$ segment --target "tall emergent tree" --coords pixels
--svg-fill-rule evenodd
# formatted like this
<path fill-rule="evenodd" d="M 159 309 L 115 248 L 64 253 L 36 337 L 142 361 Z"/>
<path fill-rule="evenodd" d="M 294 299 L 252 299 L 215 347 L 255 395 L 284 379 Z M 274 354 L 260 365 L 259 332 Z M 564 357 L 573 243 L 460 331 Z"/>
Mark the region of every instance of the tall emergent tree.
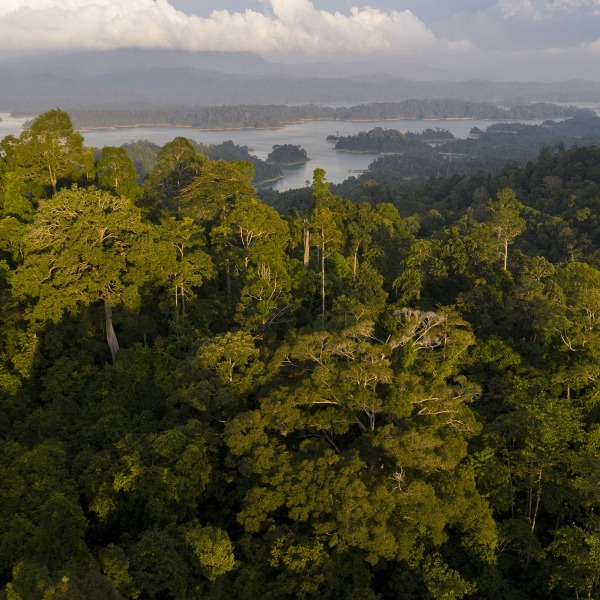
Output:
<path fill-rule="evenodd" d="M 502 245 L 503 269 L 507 271 L 508 255 L 508 246 L 523 230 L 525 226 L 525 221 L 520 215 L 523 205 L 517 200 L 515 192 L 509 188 L 504 188 L 499 191 L 496 196 L 496 200 L 488 202 L 487 207 L 491 215 L 488 224 L 492 232 Z"/>
<path fill-rule="evenodd" d="M 337 225 L 334 213 L 329 207 L 334 202 L 334 197 L 329 191 L 329 183 L 325 179 L 325 170 L 315 168 L 312 187 L 313 191 L 313 201 L 314 205 L 309 223 L 313 233 L 313 243 L 319 250 L 321 281 L 321 315 L 325 317 L 326 301 L 326 279 L 325 264 L 326 260 L 340 245 L 342 241 L 342 234 Z"/>
<path fill-rule="evenodd" d="M 203 166 L 207 162 L 206 158 L 198 153 L 190 140 L 182 137 L 178 137 L 162 147 L 156 157 L 156 163 L 145 181 L 145 190 L 147 203 L 151 209 L 158 213 L 165 211 L 179 217 L 181 209 L 181 193 L 184 188 L 189 185 L 201 174 Z"/>
<path fill-rule="evenodd" d="M 23 181 L 34 185 L 51 187 L 53 196 L 57 193 L 59 181 L 64 178 L 71 181 L 78 180 L 82 175 L 91 176 L 93 169 L 93 156 L 91 148 L 84 148 L 84 138 L 73 129 L 70 115 L 59 109 L 53 109 L 37 117 L 28 128 L 24 130 L 15 146 L 13 155 L 14 169 Z"/>
<path fill-rule="evenodd" d="M 74 188 L 60 191 L 57 195 L 41 204 L 31 227 L 24 240 L 25 252 L 24 262 L 13 277 L 13 287 L 17 296 L 28 296 L 36 300 L 30 315 L 33 320 L 40 322 L 51 321 L 58 322 L 66 314 L 76 314 L 82 308 L 101 301 L 104 306 L 107 340 L 114 361 L 119 346 L 112 319 L 112 308 L 119 304 L 134 308 L 138 303 L 138 290 L 146 275 L 146 269 L 141 267 L 152 253 L 144 252 L 146 227 L 143 223 L 139 211 L 128 198 L 115 196 L 95 188 Z"/>

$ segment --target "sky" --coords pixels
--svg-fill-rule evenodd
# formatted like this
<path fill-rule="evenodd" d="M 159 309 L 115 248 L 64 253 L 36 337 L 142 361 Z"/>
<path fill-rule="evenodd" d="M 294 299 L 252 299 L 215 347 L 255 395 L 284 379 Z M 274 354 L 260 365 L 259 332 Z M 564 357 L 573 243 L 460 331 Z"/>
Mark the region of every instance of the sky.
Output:
<path fill-rule="evenodd" d="M 427 65 L 482 76 L 517 80 L 600 79 L 600 0 L 368 0 L 364 3 L 351 0 L 0 0 L 0 58 L 39 50 L 102 49 L 121 47 L 154 47 L 190 50 L 253 51 L 270 60 L 289 62 L 357 60 L 381 64 L 392 61 Z"/>

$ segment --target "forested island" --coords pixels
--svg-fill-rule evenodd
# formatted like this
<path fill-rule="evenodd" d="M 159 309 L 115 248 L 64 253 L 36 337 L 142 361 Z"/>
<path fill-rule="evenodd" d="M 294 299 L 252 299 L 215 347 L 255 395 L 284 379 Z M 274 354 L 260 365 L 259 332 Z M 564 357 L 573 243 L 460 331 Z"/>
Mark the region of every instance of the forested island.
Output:
<path fill-rule="evenodd" d="M 535 103 L 518 106 L 508 109 L 489 103 L 447 99 L 441 100 L 408 100 L 397 102 L 368 103 L 346 107 L 334 107 L 309 104 L 300 106 L 280 105 L 229 105 L 194 107 L 138 107 L 130 109 L 69 109 L 74 126 L 78 129 L 112 127 L 155 126 L 167 125 L 205 129 L 229 129 L 279 127 L 295 122 L 310 120 L 359 120 L 371 121 L 405 119 L 446 119 L 451 118 L 494 119 L 544 119 L 575 116 L 594 112 L 572 106 L 564 106 L 548 103 Z"/>
<path fill-rule="evenodd" d="M 361 598 L 366 600 L 492 598 L 561 600 L 600 596 L 600 452 L 600 146 L 562 143 L 544 147 L 535 158 L 520 165 L 508 156 L 500 171 L 378 180 L 377 170 L 333 187 L 317 164 L 310 187 L 279 195 L 271 206 L 259 199 L 252 185 L 255 170 L 249 160 L 211 158 L 186 138 L 177 138 L 158 149 L 142 180 L 125 148 L 86 149 L 68 114 L 56 108 L 37 117 L 21 135 L 0 141 L 0 399 L 0 470 L 0 596 L 6 600 L 180 598 L 236 599 Z M 137 149 L 141 165 L 151 149 L 143 143 Z"/>
<path fill-rule="evenodd" d="M 300 145 L 286 144 L 279 145 L 274 145 L 272 151 L 267 157 L 266 162 L 283 166 L 292 166 L 306 163 L 309 159 L 305 150 Z"/>
<path fill-rule="evenodd" d="M 429 128 L 421 133 L 408 132 L 404 133 L 394 129 L 384 129 L 379 126 L 367 132 L 363 132 L 350 136 L 327 136 L 328 141 L 335 142 L 335 149 L 340 151 L 378 153 L 401 153 L 419 146 L 431 146 L 441 144 L 454 138 L 451 132 L 439 128 L 433 129 Z"/>

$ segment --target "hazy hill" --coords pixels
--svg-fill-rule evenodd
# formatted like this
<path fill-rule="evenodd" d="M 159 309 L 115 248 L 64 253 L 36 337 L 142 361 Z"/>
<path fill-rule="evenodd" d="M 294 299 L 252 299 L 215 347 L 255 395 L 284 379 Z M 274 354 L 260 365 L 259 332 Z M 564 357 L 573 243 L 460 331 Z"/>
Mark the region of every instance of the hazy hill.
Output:
<path fill-rule="evenodd" d="M 83 78 L 145 70 L 149 68 L 183 68 L 206 69 L 226 73 L 235 73 L 270 74 L 278 71 L 278 66 L 265 60 L 258 55 L 250 52 L 222 52 L 214 51 L 192 52 L 173 50 L 131 48 L 99 51 L 35 54 L 0 61 L 0 75 L 18 73 L 26 76 L 44 72 L 54 75 Z"/>
<path fill-rule="evenodd" d="M 0 110 L 24 114 L 39 112 L 57 106 L 67 109 L 87 107 L 115 108 L 130 104 L 165 105 L 274 104 L 328 103 L 334 104 L 396 101 L 414 98 L 450 98 L 511 104 L 542 101 L 553 102 L 600 102 L 600 82 L 576 81 L 553 83 L 502 83 L 475 79 L 455 81 L 456 73 L 450 73 L 443 79 L 441 71 L 415 65 L 378 65 L 367 63 L 286 65 L 268 61 L 250 52 L 192 52 L 161 50 L 120 49 L 107 51 L 36 55 L 0 61 Z"/>

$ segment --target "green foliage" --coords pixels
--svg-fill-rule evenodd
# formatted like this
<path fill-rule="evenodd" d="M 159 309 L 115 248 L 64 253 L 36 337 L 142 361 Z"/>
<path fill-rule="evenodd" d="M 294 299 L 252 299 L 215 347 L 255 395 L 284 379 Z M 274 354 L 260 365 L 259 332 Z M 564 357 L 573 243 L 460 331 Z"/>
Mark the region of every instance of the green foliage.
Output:
<path fill-rule="evenodd" d="M 162 210 L 179 218 L 181 214 L 181 200 L 180 195 L 184 188 L 194 181 L 201 172 L 202 168 L 207 160 L 197 152 L 190 140 L 182 137 L 177 137 L 159 150 L 156 157 L 156 162 L 145 181 L 144 185 L 145 191 L 145 204 L 151 207 L 154 212 L 159 214 Z"/>
<path fill-rule="evenodd" d="M 560 559 L 556 571 L 552 578 L 552 587 L 558 587 L 566 591 L 575 590 L 576 594 L 580 593 L 591 599 L 598 594 L 600 582 L 599 570 L 600 564 L 600 541 L 596 519 L 591 530 L 584 530 L 577 526 L 563 527 L 556 532 L 554 540 L 549 548 L 553 555 Z"/>
<path fill-rule="evenodd" d="M 163 147 L 141 197 L 131 163 L 122 149 L 106 148 L 97 163 L 96 186 L 83 187 L 88 172 L 79 159 L 87 156 L 62 113 L 50 112 L 25 136 L 3 141 L 0 174 L 0 431 L 0 597 L 8 600 L 154 598 L 328 599 L 595 598 L 599 591 L 600 388 L 599 383 L 600 245 L 598 148 L 544 149 L 535 165 L 507 165 L 500 175 L 481 174 L 393 185 L 373 179 L 356 185 L 354 202 L 338 194 L 319 167 L 301 200 L 307 212 L 282 215 L 256 198 L 251 162 L 210 158 L 182 137 Z M 65 141 L 56 157 L 57 193 L 50 196 L 51 181 L 35 171 L 54 142 L 39 131 L 42 125 Z M 106 361 L 105 335 L 114 358 Z"/>
<path fill-rule="evenodd" d="M 174 217 L 164 217 L 153 232 L 156 236 L 152 243 L 153 261 L 155 265 L 155 275 L 159 280 L 162 274 L 163 284 L 168 290 L 168 304 L 174 308 L 177 316 L 185 314 L 187 304 L 196 297 L 196 292 L 205 280 L 214 277 L 213 263 L 209 255 L 202 249 L 205 245 L 205 239 L 200 230 L 194 226 L 192 219 L 188 217 L 178 220 Z"/>
<path fill-rule="evenodd" d="M 227 533 L 209 526 L 203 527 L 197 526 L 187 527 L 184 533 L 184 538 L 186 543 L 193 555 L 196 566 L 200 573 L 209 580 L 213 581 L 218 577 L 232 570 L 235 563 L 233 552 L 233 548 Z"/>
<path fill-rule="evenodd" d="M 186 596 L 188 568 L 182 556 L 177 550 L 177 541 L 166 531 L 159 529 L 147 529 L 139 537 L 128 549 L 131 559 L 130 566 L 131 577 L 134 583 L 137 597 L 150 597 L 160 595 L 177 600 L 183 600 Z"/>
<path fill-rule="evenodd" d="M 519 215 L 523 205 L 516 200 L 516 196 L 513 190 L 506 188 L 499 191 L 496 197 L 496 201 L 490 201 L 487 206 L 488 210 L 491 214 L 488 225 L 493 234 L 498 240 L 502 247 L 503 262 L 504 270 L 507 270 L 508 252 L 508 246 L 516 236 L 520 234 L 525 226 L 525 220 Z"/>
<path fill-rule="evenodd" d="M 66 181 L 76 181 L 91 176 L 93 171 L 92 149 L 84 149 L 82 136 L 73 130 L 70 115 L 59 109 L 53 109 L 39 116 L 24 130 L 14 148 L 14 152 L 11 157 L 17 175 L 32 192 L 35 197 L 39 194 L 38 189 L 50 188 L 53 195 L 57 193 L 59 182 Z"/>
<path fill-rule="evenodd" d="M 105 299 L 114 305 L 121 302 L 133 307 L 138 304 L 135 267 L 144 257 L 137 251 L 146 232 L 138 211 L 127 198 L 114 196 L 93 188 L 74 188 L 63 191 L 41 205 L 25 240 L 25 261 L 12 282 L 19 295 L 36 298 L 37 302 L 31 314 L 37 319 L 58 321 L 64 313 L 76 313 L 79 307 Z"/>
<path fill-rule="evenodd" d="M 181 521 L 193 514 L 195 503 L 209 481 L 211 467 L 206 453 L 205 442 L 196 432 L 170 429 L 159 434 L 139 435 L 129 434 L 115 445 L 112 466 L 103 475 L 104 481 L 94 483 L 93 497 L 88 498 L 90 509 L 102 523 L 111 523 L 116 518 L 126 516 L 129 528 L 133 530 L 144 530 L 150 522 L 154 527 Z M 105 461 L 102 456 L 92 463 L 92 468 L 100 468 Z"/>
<path fill-rule="evenodd" d="M 245 393 L 253 387 L 255 378 L 262 374 L 265 366 L 259 358 L 260 352 L 256 346 L 255 339 L 248 333 L 240 331 L 238 332 L 230 332 L 205 341 L 200 347 L 198 353 L 199 365 L 206 369 L 212 370 L 223 384 L 230 386 L 241 394 Z"/>
<path fill-rule="evenodd" d="M 267 161 L 269 162 L 281 164 L 300 164 L 306 162 L 308 159 L 306 151 L 297 145 L 287 144 L 281 145 L 274 145 L 271 153 L 267 157 Z"/>
<path fill-rule="evenodd" d="M 124 148 L 107 147 L 102 148 L 101 156 L 96 166 L 97 172 L 98 183 L 101 188 L 111 190 L 117 195 L 126 196 L 134 201 L 141 196 L 142 191 L 138 183 L 138 176 L 134 166 Z"/>
<path fill-rule="evenodd" d="M 122 145 L 121 148 L 125 150 L 133 165 L 138 176 L 138 181 L 143 181 L 150 172 L 156 163 L 157 157 L 160 147 L 149 140 L 136 140 Z"/>
<path fill-rule="evenodd" d="M 398 130 L 377 128 L 351 136 L 337 138 L 335 148 L 340 151 L 386 153 L 401 153 L 412 150 L 415 146 L 424 146 L 434 143 L 439 143 L 455 138 L 449 131 L 437 129 L 436 130 L 428 129 L 418 135 L 412 132 L 402 133 Z"/>

